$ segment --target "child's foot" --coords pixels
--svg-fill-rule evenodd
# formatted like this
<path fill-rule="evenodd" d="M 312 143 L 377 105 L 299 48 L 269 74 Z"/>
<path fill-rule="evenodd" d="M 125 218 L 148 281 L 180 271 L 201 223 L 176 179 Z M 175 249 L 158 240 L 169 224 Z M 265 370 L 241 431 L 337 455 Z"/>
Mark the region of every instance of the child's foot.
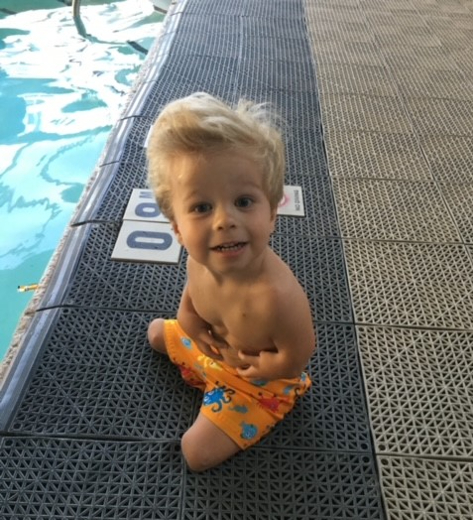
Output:
<path fill-rule="evenodd" d="M 153 320 L 148 327 L 148 340 L 152 348 L 157 351 L 161 353 L 167 354 L 164 338 L 164 320 L 159 318 Z"/>

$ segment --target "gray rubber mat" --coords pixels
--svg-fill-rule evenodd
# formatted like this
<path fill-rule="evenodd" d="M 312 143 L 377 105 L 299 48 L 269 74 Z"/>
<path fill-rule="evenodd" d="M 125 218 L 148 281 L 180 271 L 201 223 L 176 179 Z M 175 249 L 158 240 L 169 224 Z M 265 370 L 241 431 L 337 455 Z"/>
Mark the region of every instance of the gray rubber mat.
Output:
<path fill-rule="evenodd" d="M 318 67 L 318 82 L 322 92 L 338 94 L 357 94 L 387 96 L 396 96 L 397 92 L 396 86 L 392 81 L 388 70 L 385 66 L 373 65 L 354 65 L 326 63 L 322 62 Z"/>
<path fill-rule="evenodd" d="M 42 309 L 62 305 L 97 309 L 104 308 L 168 312 L 176 313 L 185 280 L 185 260 L 183 256 L 178 265 L 162 265 L 111 261 L 111 255 L 119 230 L 119 225 L 89 225 L 73 232 L 83 235 L 83 250 L 65 259 L 66 264 L 62 265 L 62 271 L 70 274 L 53 280 L 41 304 Z M 340 240 L 298 236 L 277 235 L 272 236 L 272 244 L 276 252 L 288 263 L 307 293 L 318 321 L 341 322 L 352 322 L 351 308 Z"/>
<path fill-rule="evenodd" d="M 473 455 L 473 404 L 471 400 L 473 385 L 470 375 L 473 358 L 471 351 L 473 332 L 443 331 L 382 327 L 358 327 L 358 335 L 376 450 L 377 454 L 393 454 L 441 458 L 471 459 Z"/>
<path fill-rule="evenodd" d="M 280 232 L 291 232 L 329 236 L 339 236 L 339 232 L 330 179 L 328 177 L 321 134 L 309 129 L 294 129 L 287 137 L 287 149 L 286 156 L 288 172 L 285 177 L 285 184 L 302 186 L 306 210 L 305 217 L 292 218 L 280 217 L 276 228 Z M 133 188 L 147 188 L 147 175 L 145 149 L 143 146 L 132 149 L 130 155 L 123 151 L 122 162 L 105 165 L 99 170 L 94 188 L 88 196 L 80 212 L 76 214 L 73 221 L 75 225 L 90 222 L 121 222 Z M 301 139 L 305 144 L 297 146 Z"/>
<path fill-rule="evenodd" d="M 360 242 L 348 240 L 344 244 L 356 319 L 356 323 L 454 329 L 473 329 L 473 263 L 464 245 L 406 243 Z"/>
<path fill-rule="evenodd" d="M 439 184 L 445 185 L 460 184 L 473 184 L 473 155 L 470 150 L 473 150 L 473 137 L 451 136 L 434 136 L 430 135 L 421 137 L 420 142 L 421 146 L 431 170 L 433 176 Z"/>
<path fill-rule="evenodd" d="M 4 500 L 0 504 L 0 516 L 6 520 L 69 519 L 130 518 L 179 520 L 192 519 L 231 520 L 237 518 L 272 520 L 339 519 L 382 519 L 373 460 L 367 455 L 340 453 L 317 453 L 298 451 L 251 450 L 235 457 L 232 461 L 203 475 L 187 473 L 174 443 L 89 441 L 85 440 L 12 438 L 0 440 L 0 448 L 6 456 L 0 460 L 1 473 L 0 492 Z"/>
<path fill-rule="evenodd" d="M 390 97 L 366 96 L 351 94 L 323 94 L 322 97 L 324 110 L 323 115 L 323 122 L 329 130 L 333 128 L 345 131 L 361 131 L 380 132 L 392 134 L 405 134 L 411 132 L 411 123 L 403 108 L 395 98 Z"/>
<path fill-rule="evenodd" d="M 471 481 L 472 439 L 471 374 L 473 259 L 470 243 L 473 237 L 471 160 L 473 117 L 472 77 L 473 3 L 465 2 L 406 0 L 314 2 L 306 0 L 309 31 L 317 63 L 324 139 L 346 259 L 368 404 L 386 513 L 389 520 L 473 518 Z"/>
<path fill-rule="evenodd" d="M 337 64 L 382 66 L 385 64 L 385 60 L 374 42 L 347 42 L 340 40 L 334 42 L 330 40 L 320 40 L 314 42 L 317 56 L 317 63 L 322 63 Z M 339 15 L 337 10 L 334 16 Z M 316 11 L 317 15 L 321 12 Z"/>
<path fill-rule="evenodd" d="M 386 134 L 374 132 L 367 132 L 343 131 L 326 129 L 330 144 L 326 149 L 329 168 L 331 177 L 386 179 L 412 180 L 432 180 L 432 175 L 423 153 L 422 149 L 413 133 L 405 134 Z"/>
<path fill-rule="evenodd" d="M 471 500 L 471 483 L 473 479 L 473 463 L 460 461 L 444 461 L 402 457 L 380 457 L 379 462 L 383 484 L 383 494 L 389 513 L 390 520 L 416 520 L 420 518 L 426 518 L 436 520 L 468 519 L 473 517 L 473 506 Z"/>
<path fill-rule="evenodd" d="M 463 242 L 473 244 L 473 214 L 472 210 L 473 206 L 473 183 L 465 185 L 458 184 L 442 185 L 441 190 L 442 194 L 449 208 L 453 218 L 459 230 Z"/>
<path fill-rule="evenodd" d="M 405 102 L 409 115 L 413 122 L 414 129 L 420 136 L 429 135 L 473 136 L 473 129 L 471 122 L 473 119 L 473 101 L 460 101 L 444 99 L 410 98 L 406 98 Z"/>
<path fill-rule="evenodd" d="M 49 324 L 32 332 L 26 348 L 30 354 L 25 374 L 13 374 L 17 398 L 7 407 L 8 417 L 2 417 L 0 494 L 8 498 L 0 504 L 0 516 L 6 519 L 61 518 L 272 519 L 384 519 L 374 456 L 343 250 L 332 188 L 332 177 L 327 170 L 317 79 L 302 0 L 182 0 L 168 22 L 163 40 L 165 51 L 158 52 L 114 134 L 114 140 L 64 246 L 64 251 L 35 319 Z M 177 368 L 147 345 L 146 330 L 151 317 L 174 317 L 185 281 L 185 252 L 176 266 L 114 261 L 110 259 L 131 189 L 145 186 L 146 166 L 144 143 L 149 127 L 166 102 L 202 89 L 232 103 L 241 97 L 272 102 L 287 122 L 287 184 L 302 186 L 306 217 L 281 217 L 270 243 L 293 270 L 310 298 L 319 346 L 309 368 L 314 383 L 312 389 L 285 420 L 258 445 L 201 476 L 188 472 L 179 450 L 179 440 L 198 412 L 203 395 L 183 384 Z"/>
<path fill-rule="evenodd" d="M 164 356 L 153 352 L 147 343 L 146 336 L 147 325 L 153 316 L 167 317 L 165 313 L 139 313 L 127 311 L 76 309 L 61 309 L 58 313 L 53 330 L 44 343 L 42 354 L 36 365 L 24 397 L 11 419 L 8 431 L 12 433 L 130 439 L 178 440 L 192 422 L 199 410 L 203 394 L 184 384 L 177 368 Z M 274 449 L 341 450 L 369 452 L 371 445 L 360 370 L 356 352 L 353 326 L 322 324 L 317 326 L 318 349 L 309 369 L 314 386 L 296 408 L 260 445 Z"/>
<path fill-rule="evenodd" d="M 333 181 L 342 236 L 346 238 L 369 240 L 395 240 L 427 242 L 460 242 L 461 238 L 457 230 L 455 220 L 449 215 L 449 207 L 459 209 L 455 204 L 445 204 L 443 196 L 447 192 L 438 188 L 435 182 L 410 182 L 395 180 L 352 179 L 338 178 Z"/>

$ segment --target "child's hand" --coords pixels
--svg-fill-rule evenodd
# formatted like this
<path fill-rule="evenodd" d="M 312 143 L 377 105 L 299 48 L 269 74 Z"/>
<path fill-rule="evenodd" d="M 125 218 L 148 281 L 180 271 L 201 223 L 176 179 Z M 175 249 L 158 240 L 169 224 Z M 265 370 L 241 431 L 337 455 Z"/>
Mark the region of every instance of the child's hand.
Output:
<path fill-rule="evenodd" d="M 264 372 L 261 367 L 261 362 L 260 353 L 256 354 L 250 354 L 239 350 L 238 355 L 239 359 L 245 364 L 237 369 L 239 375 L 247 378 L 254 379 L 266 379 L 266 376 L 262 373 Z"/>
<path fill-rule="evenodd" d="M 223 360 L 222 356 L 219 352 L 220 350 L 228 348 L 228 346 L 226 342 L 222 340 L 218 339 L 212 334 L 211 330 L 206 329 L 204 330 L 202 329 L 200 333 L 193 338 L 199 350 L 207 356 L 213 359 L 218 360 Z"/>
<path fill-rule="evenodd" d="M 244 366 L 237 368 L 238 374 L 246 378 L 255 379 L 273 380 L 282 379 L 289 379 L 299 377 L 300 373 L 292 369 L 285 354 L 277 351 L 271 351 L 265 350 L 261 351 L 256 354 L 251 354 L 240 350 L 238 354 L 239 359 L 244 363 Z"/>

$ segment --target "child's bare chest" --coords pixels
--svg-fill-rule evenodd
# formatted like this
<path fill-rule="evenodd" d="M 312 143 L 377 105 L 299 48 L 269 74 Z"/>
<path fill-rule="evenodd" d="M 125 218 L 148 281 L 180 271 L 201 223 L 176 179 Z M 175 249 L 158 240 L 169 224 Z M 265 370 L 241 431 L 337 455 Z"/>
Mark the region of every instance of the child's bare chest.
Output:
<path fill-rule="evenodd" d="M 250 288 L 246 287 L 239 290 L 231 287 L 225 288 L 208 285 L 204 288 L 198 282 L 191 288 L 191 294 L 195 310 L 206 321 L 211 324 L 213 332 L 223 339 L 236 350 L 244 350 L 250 352 L 257 352 L 263 350 L 271 350 L 273 346 L 271 340 L 271 318 L 268 313 L 258 288 Z"/>

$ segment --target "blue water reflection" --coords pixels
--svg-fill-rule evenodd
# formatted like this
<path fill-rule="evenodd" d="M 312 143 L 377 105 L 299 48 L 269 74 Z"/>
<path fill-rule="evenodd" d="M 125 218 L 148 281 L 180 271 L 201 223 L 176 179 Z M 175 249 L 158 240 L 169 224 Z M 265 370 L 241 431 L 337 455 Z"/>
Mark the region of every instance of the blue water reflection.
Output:
<path fill-rule="evenodd" d="M 38 282 L 68 223 L 85 185 L 99 158 L 113 124 L 118 119 L 130 87 L 145 56 L 139 49 L 148 48 L 157 35 L 162 17 L 153 11 L 151 3 L 142 0 L 102 1 L 81 9 L 81 15 L 88 33 L 101 36 L 97 38 L 82 37 L 78 34 L 71 15 L 70 7 L 39 9 L 13 14 L 17 1 L 12 1 L 0 14 L 0 301 L 8 303 L 8 311 L 0 313 L 0 361 L 9 343 L 18 319 L 32 295 L 17 292 L 17 286 Z M 128 40 L 136 42 L 136 48 L 129 45 Z"/>

